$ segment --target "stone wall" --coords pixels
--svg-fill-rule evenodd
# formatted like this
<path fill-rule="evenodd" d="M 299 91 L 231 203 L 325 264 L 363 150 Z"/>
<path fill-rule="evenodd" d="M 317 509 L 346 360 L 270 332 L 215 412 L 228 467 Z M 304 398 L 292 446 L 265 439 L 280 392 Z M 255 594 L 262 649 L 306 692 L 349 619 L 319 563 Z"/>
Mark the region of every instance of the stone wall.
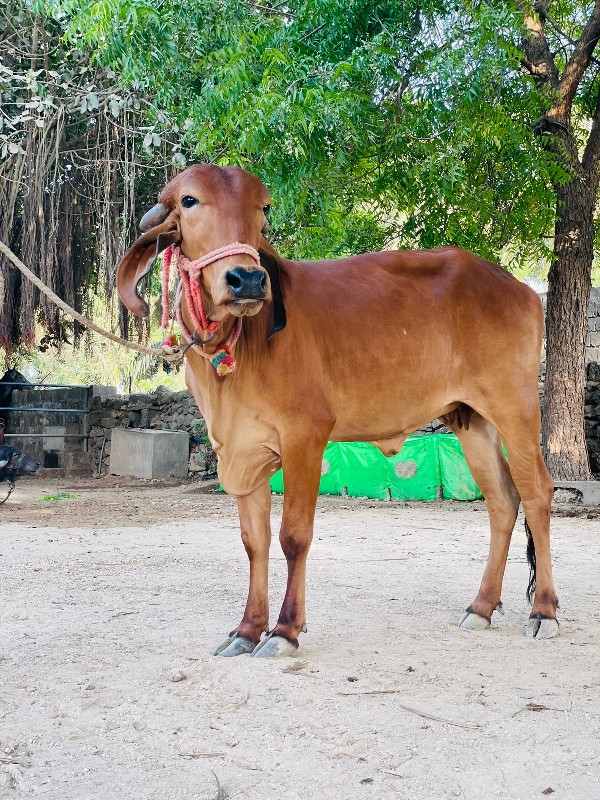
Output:
<path fill-rule="evenodd" d="M 591 292 L 589 312 L 588 311 L 589 322 L 586 340 L 587 381 L 585 404 L 585 428 L 592 473 L 600 479 L 600 287 L 594 287 Z"/>
<path fill-rule="evenodd" d="M 589 363 L 587 367 L 587 379 L 585 406 L 585 429 L 591 468 L 593 474 L 600 478 L 600 361 L 597 363 Z"/>
<path fill-rule="evenodd" d="M 216 458 L 207 439 L 206 426 L 192 397 L 187 391 L 173 393 L 159 386 L 155 393 L 107 397 L 93 397 L 90 402 L 90 411 L 88 416 L 89 442 L 88 448 L 90 463 L 93 473 L 99 470 L 100 454 L 103 450 L 101 473 L 106 474 L 109 464 L 111 430 L 116 427 L 144 428 L 168 430 L 182 430 L 190 433 L 190 448 L 189 476 L 204 477 L 216 473 Z M 586 432 L 592 472 L 600 475 L 600 363 L 590 363 L 587 367 L 587 383 L 585 413 L 586 417 Z M 439 426 L 432 425 L 425 427 L 424 432 L 434 432 Z"/>
<path fill-rule="evenodd" d="M 216 458 L 207 440 L 206 426 L 191 395 L 186 391 L 174 393 L 161 387 L 153 393 L 117 396 L 112 389 L 104 387 L 78 387 L 71 389 L 37 389 L 14 391 L 13 406 L 30 407 L 57 406 L 76 409 L 88 407 L 88 414 L 41 412 L 9 413 L 7 430 L 22 434 L 23 438 L 11 439 L 11 444 L 30 453 L 48 468 L 58 468 L 104 474 L 108 471 L 112 429 L 116 427 L 182 430 L 190 434 L 189 476 L 205 477 L 216 473 Z M 586 340 L 587 382 L 585 405 L 586 434 L 592 471 L 600 476 L 600 287 L 592 289 L 588 335 Z M 24 434 L 35 432 L 46 435 L 35 440 L 24 438 Z M 78 434 L 89 434 L 89 439 L 77 438 Z"/>
<path fill-rule="evenodd" d="M 600 364 L 600 286 L 593 286 L 590 295 L 590 306 L 588 310 L 588 331 L 585 340 L 585 364 Z M 544 340 L 542 346 L 542 373 L 544 368 L 544 364 L 546 357 L 546 333 L 544 330 Z M 546 312 L 546 292 L 540 293 L 540 299 L 544 308 L 544 315 Z"/>
<path fill-rule="evenodd" d="M 588 312 L 588 331 L 585 342 L 586 348 L 586 363 L 600 363 L 600 287 L 592 287 Z M 539 293 L 545 313 L 547 296 L 546 293 Z M 545 332 L 544 337 L 542 356 L 542 369 L 545 359 Z"/>
<path fill-rule="evenodd" d="M 90 473 L 87 450 L 87 412 L 93 387 L 76 387 L 32 388 L 14 390 L 12 395 L 11 410 L 0 414 L 6 418 L 7 443 L 27 453 L 38 461 L 42 469 L 53 469 L 72 475 Z"/>
<path fill-rule="evenodd" d="M 107 474 L 109 466 L 112 431 L 115 427 L 186 431 L 190 436 L 189 476 L 205 477 L 216 472 L 216 458 L 207 440 L 206 426 L 191 395 L 186 391 L 173 393 L 161 387 L 153 394 L 135 394 L 119 396 L 113 387 L 82 386 L 55 388 L 34 388 L 15 391 L 12 396 L 11 411 L 0 413 L 7 421 L 8 443 L 36 458 L 42 468 L 62 475 Z M 40 410 L 26 412 L 26 407 Z"/>
<path fill-rule="evenodd" d="M 88 417 L 89 437 L 88 451 L 91 469 L 95 473 L 107 474 L 109 465 L 112 429 L 118 427 L 187 431 L 190 435 L 190 450 L 189 475 L 197 477 L 206 477 L 216 472 L 216 458 L 207 440 L 206 425 L 191 395 L 186 390 L 174 393 L 160 386 L 153 394 L 135 394 L 102 398 L 98 397 L 92 398 Z"/>
<path fill-rule="evenodd" d="M 587 363 L 591 363 L 600 364 L 600 287 L 593 287 L 591 291 L 590 304 L 588 315 L 589 320 L 588 333 L 586 340 L 586 359 Z"/>

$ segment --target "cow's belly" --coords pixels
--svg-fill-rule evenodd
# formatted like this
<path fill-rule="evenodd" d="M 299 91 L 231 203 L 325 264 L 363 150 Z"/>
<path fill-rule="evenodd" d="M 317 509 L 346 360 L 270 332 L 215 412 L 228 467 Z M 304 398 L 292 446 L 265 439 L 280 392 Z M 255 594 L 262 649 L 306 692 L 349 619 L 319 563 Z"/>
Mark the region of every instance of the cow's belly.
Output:
<path fill-rule="evenodd" d="M 336 415 L 336 423 L 330 435 L 331 441 L 363 441 L 373 443 L 387 455 L 392 455 L 400 450 L 406 437 L 442 415 L 447 414 L 458 406 L 458 401 L 449 403 L 435 397 L 436 402 L 419 402 L 415 399 L 415 403 L 396 403 L 387 408 L 380 406 L 376 409 L 368 406 L 363 412 L 348 413 L 348 408 L 342 408 Z"/>

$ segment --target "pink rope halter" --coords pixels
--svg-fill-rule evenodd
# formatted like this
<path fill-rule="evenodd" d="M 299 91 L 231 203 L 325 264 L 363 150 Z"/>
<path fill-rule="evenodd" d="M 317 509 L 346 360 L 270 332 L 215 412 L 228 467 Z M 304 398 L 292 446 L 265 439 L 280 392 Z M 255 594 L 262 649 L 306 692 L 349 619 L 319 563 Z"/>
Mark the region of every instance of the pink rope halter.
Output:
<path fill-rule="evenodd" d="M 171 245 L 163 252 L 162 281 L 162 327 L 167 329 L 170 317 L 169 298 L 169 281 L 171 268 L 173 264 L 179 268 L 181 277 L 176 294 L 175 312 L 184 340 L 200 355 L 211 362 L 220 378 L 235 371 L 237 365 L 232 353 L 232 349 L 240 335 L 243 321 L 238 317 L 226 339 L 214 354 L 207 354 L 197 339 L 196 334 L 209 333 L 211 340 L 221 326 L 223 322 L 208 321 L 203 304 L 200 283 L 201 270 L 212 263 L 226 257 L 239 254 L 249 255 L 260 267 L 260 257 L 258 251 L 249 245 L 236 242 L 212 251 L 199 259 L 191 261 L 182 253 L 179 245 Z M 187 329 L 181 310 L 181 301 L 183 294 L 194 326 L 194 334 Z"/>

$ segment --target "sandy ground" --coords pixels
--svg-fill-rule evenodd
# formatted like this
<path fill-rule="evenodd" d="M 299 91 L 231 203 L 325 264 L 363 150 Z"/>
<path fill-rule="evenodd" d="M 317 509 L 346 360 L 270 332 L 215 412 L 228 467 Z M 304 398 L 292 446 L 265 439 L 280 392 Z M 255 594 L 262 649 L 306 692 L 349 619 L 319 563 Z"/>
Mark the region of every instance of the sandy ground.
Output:
<path fill-rule="evenodd" d="M 63 800 L 209 800 L 223 799 L 302 800 L 483 798 L 593 800 L 600 797 L 600 519 L 586 516 L 553 518 L 555 573 L 562 605 L 560 638 L 532 643 L 523 637 L 528 610 L 524 597 L 527 574 L 522 520 L 515 531 L 504 588 L 505 613 L 484 633 L 458 631 L 455 622 L 477 591 L 487 549 L 487 520 L 483 504 L 403 504 L 329 498 L 320 500 L 309 567 L 308 628 L 296 658 L 277 661 L 211 658 L 210 651 L 239 620 L 245 599 L 247 567 L 231 498 L 199 492 L 195 485 L 168 486 L 106 479 L 57 484 L 22 480 L 9 503 L 0 509 L 0 797 Z M 285 564 L 276 541 L 272 549 L 272 618 L 276 618 L 285 580 Z M 51 503 L 37 498 L 59 490 L 76 492 L 77 498 Z M 281 515 L 281 501 L 274 500 L 274 517 Z"/>

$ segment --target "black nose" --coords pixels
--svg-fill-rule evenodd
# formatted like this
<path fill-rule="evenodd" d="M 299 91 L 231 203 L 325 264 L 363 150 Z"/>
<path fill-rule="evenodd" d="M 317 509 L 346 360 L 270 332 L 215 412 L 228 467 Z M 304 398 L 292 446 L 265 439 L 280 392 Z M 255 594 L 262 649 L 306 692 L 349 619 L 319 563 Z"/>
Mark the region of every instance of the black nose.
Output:
<path fill-rule="evenodd" d="M 253 300 L 261 300 L 265 298 L 266 292 L 266 281 L 267 275 L 265 271 L 261 270 L 248 270 L 242 267 L 236 267 L 226 273 L 225 278 L 227 284 L 230 288 L 235 300 L 241 300 L 248 299 Z"/>

